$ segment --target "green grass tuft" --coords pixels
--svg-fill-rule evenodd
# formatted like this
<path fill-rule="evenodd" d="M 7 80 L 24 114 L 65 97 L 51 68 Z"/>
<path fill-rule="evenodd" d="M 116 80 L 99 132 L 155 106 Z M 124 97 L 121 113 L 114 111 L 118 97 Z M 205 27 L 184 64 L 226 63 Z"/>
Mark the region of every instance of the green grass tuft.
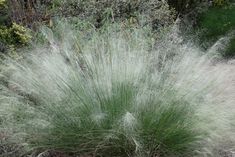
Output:
<path fill-rule="evenodd" d="M 208 71 L 209 62 L 207 56 L 200 56 L 196 54 L 197 50 L 187 45 L 177 44 L 170 34 L 156 45 L 149 34 L 148 28 L 140 28 L 124 29 L 114 24 L 99 32 L 93 32 L 89 38 L 77 35 L 67 29 L 60 33 L 65 34 L 64 38 L 54 36 L 51 30 L 47 28 L 42 29 L 51 45 L 35 50 L 33 54 L 19 61 L 7 61 L 8 85 L 1 85 L 1 104 L 0 113 L 3 114 L 1 126 L 8 130 L 12 140 L 20 144 L 23 143 L 27 148 L 43 150 L 55 150 L 73 152 L 80 154 L 92 154 L 98 156 L 177 156 L 194 156 L 202 154 L 207 155 L 209 150 L 215 149 L 214 144 L 220 136 L 221 130 L 226 133 L 226 128 L 223 129 L 216 123 L 220 104 L 211 102 L 208 98 L 213 92 L 214 86 L 223 76 L 215 67 Z M 226 117 L 220 116 L 221 121 L 227 121 Z M 209 136 L 213 133 L 219 135 L 216 137 Z M 79 50 L 75 45 L 79 45 Z"/>

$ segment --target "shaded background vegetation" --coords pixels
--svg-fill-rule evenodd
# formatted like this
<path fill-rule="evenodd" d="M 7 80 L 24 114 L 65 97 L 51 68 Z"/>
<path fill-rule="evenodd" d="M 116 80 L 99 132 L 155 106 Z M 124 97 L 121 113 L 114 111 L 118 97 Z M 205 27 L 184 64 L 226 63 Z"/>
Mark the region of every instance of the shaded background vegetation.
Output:
<path fill-rule="evenodd" d="M 202 28 L 201 40 L 203 47 L 206 48 L 215 42 L 220 38 L 227 35 L 227 34 L 232 33 L 232 38 L 229 43 L 227 49 L 222 54 L 226 57 L 231 57 L 235 55 L 235 40 L 234 33 L 231 31 L 234 31 L 235 27 L 235 6 L 233 5 L 226 5 L 224 6 L 217 6 L 209 8 L 207 11 L 202 13 L 199 18 L 198 26 L 201 30 Z"/>
<path fill-rule="evenodd" d="M 93 0 L 88 0 L 84 1 L 80 0 L 5 0 L 0 0 L 0 50 L 3 52 L 9 50 L 14 50 L 27 44 L 30 40 L 28 27 L 31 31 L 31 35 L 37 31 L 40 25 L 46 25 L 53 27 L 54 20 L 60 17 L 74 20 L 70 21 L 76 25 L 75 18 L 88 21 L 97 28 L 99 28 L 106 22 L 127 21 L 130 23 L 146 25 L 147 24 L 151 25 L 154 30 L 156 30 L 160 27 L 164 27 L 173 24 L 175 19 L 178 17 L 185 19 L 191 24 L 194 30 L 201 32 L 199 36 L 201 46 L 206 49 L 211 46 L 214 42 L 234 29 L 235 25 L 235 8 L 233 4 L 234 2 L 230 0 L 176 0 L 161 1 L 151 0 L 142 1 L 138 0 L 131 0 L 127 1 L 123 0 L 101 0 L 97 1 Z M 223 54 L 225 57 L 233 57 L 235 49 L 234 42 L 235 38 L 232 38 L 227 49 Z M 140 15 L 144 15 L 141 21 Z"/>

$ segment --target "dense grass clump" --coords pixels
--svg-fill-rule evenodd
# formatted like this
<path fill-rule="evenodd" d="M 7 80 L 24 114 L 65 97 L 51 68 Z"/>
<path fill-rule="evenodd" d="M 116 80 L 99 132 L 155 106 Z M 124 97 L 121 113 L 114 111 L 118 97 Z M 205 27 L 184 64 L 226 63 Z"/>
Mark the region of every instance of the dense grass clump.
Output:
<path fill-rule="evenodd" d="M 217 149 L 217 145 L 226 142 L 227 138 L 221 138 L 225 133 L 229 134 L 227 122 L 229 115 L 224 116 L 221 112 L 226 112 L 221 104 L 209 99 L 219 93 L 213 90 L 214 86 L 223 76 L 216 67 L 209 68 L 210 61 L 206 57 L 197 54 L 198 50 L 187 45 L 181 45 L 176 42 L 176 35 L 169 34 L 157 44 L 150 38 L 147 28 L 117 29 L 117 26 L 109 27 L 103 33 L 95 32 L 87 39 L 75 39 L 72 32 L 68 31 L 65 39 L 57 39 L 48 29 L 44 29 L 51 46 L 38 49 L 31 55 L 19 61 L 7 61 L 8 70 L 2 77 L 9 80 L 7 85 L 1 85 L 1 107 L 0 111 L 2 116 L 1 125 L 5 126 L 0 130 L 7 130 L 12 138 L 11 140 L 34 150 L 56 150 L 70 152 L 76 152 L 80 154 L 91 154 L 95 156 L 169 156 L 197 156 L 213 154 L 213 150 Z M 84 41 L 81 45 L 75 41 Z M 220 121 L 218 126 L 218 117 Z"/>

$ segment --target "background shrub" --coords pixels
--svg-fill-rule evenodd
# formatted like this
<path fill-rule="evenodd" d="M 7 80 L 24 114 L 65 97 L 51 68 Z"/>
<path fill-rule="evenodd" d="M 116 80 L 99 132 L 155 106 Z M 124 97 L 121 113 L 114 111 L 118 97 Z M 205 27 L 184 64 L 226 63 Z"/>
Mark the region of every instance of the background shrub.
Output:
<path fill-rule="evenodd" d="M 216 7 L 212 7 L 208 9 L 209 10 L 200 15 L 199 23 L 199 27 L 204 30 L 201 36 L 201 41 L 206 48 L 212 44 L 220 38 L 227 35 L 229 33 L 235 29 L 235 6 L 233 5 L 228 5 L 230 6 Z M 235 54 L 235 49 L 233 49 L 234 40 L 233 38 L 230 42 L 228 47 L 223 54 L 223 55 L 228 57 L 230 56 L 234 56 Z"/>
<path fill-rule="evenodd" d="M 42 23 L 46 24 L 50 22 L 51 15 L 50 14 L 49 10 L 51 6 L 51 0 L 9 0 L 7 4 L 9 9 L 8 10 L 10 14 L 10 18 L 12 22 L 25 26 L 26 26 L 35 30 L 36 30 L 38 24 Z"/>
<path fill-rule="evenodd" d="M 168 0 L 169 5 L 174 8 L 175 8 L 178 13 L 183 14 L 190 12 L 200 5 L 202 3 L 207 1 L 201 0 L 202 1 L 192 0 L 176 0 L 178 1 L 172 0 Z"/>
<path fill-rule="evenodd" d="M 213 4 L 216 6 L 223 6 L 229 3 L 229 0 L 213 0 Z"/>
<path fill-rule="evenodd" d="M 15 49 L 27 45 L 30 41 L 32 37 L 30 34 L 30 31 L 26 28 L 15 23 L 13 23 L 11 27 L 0 26 L 0 36 L 1 48 L 1 52 L 9 52 L 14 53 Z"/>
<path fill-rule="evenodd" d="M 29 41 L 31 37 L 29 34 L 29 30 L 28 30 L 22 26 L 19 25 L 15 23 L 13 23 L 13 25 L 9 28 L 5 27 L 1 27 L 0 36 L 1 41 L 7 44 L 11 44 L 16 45 L 16 44 L 23 45 L 27 44 Z"/>
<path fill-rule="evenodd" d="M 0 3 L 0 16 L 1 14 L 0 19 L 0 25 L 7 25 L 9 21 L 8 7 L 5 0 L 1 0 Z"/>
<path fill-rule="evenodd" d="M 150 21 L 147 22 L 152 22 L 159 25 L 170 24 L 173 22 L 174 15 L 174 11 L 170 9 L 167 3 L 162 1 L 154 1 L 150 0 L 146 1 L 133 1 L 135 0 L 127 1 L 112 1 L 108 0 L 98 1 L 88 0 L 90 1 L 71 1 L 73 2 L 62 1 L 61 0 L 60 5 L 63 9 L 62 14 L 73 15 L 77 15 L 81 17 L 82 19 L 86 18 L 91 20 L 94 25 L 98 26 L 107 19 L 111 21 L 116 20 L 123 20 L 132 18 L 136 18 L 141 14 L 146 14 Z M 66 11 L 71 11 L 70 13 L 66 13 Z M 70 9 L 65 9 L 69 7 Z M 70 7 L 75 7 L 73 8 Z"/>

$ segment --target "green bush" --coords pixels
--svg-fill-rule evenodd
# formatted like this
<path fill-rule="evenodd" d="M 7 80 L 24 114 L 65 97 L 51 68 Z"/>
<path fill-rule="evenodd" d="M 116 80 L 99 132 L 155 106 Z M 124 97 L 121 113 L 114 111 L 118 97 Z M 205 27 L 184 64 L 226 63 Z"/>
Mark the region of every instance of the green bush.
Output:
<path fill-rule="evenodd" d="M 233 5 L 229 5 L 231 6 L 219 7 L 215 7 L 209 8 L 209 10 L 200 15 L 199 24 L 199 28 L 204 30 L 201 36 L 202 43 L 203 42 L 207 42 L 212 43 L 216 41 L 227 34 L 231 31 L 235 29 L 235 6 Z M 224 54 L 224 56 L 234 56 L 235 54 L 235 49 L 233 49 L 233 41 L 231 41 L 229 47 Z"/>
<path fill-rule="evenodd" d="M 224 53 L 224 56 L 230 57 L 234 57 L 235 55 L 235 38 L 232 38 L 228 44 L 228 46 Z"/>
<path fill-rule="evenodd" d="M 62 0 L 54 0 L 52 3 L 52 8 L 51 10 L 52 14 L 56 14 L 65 17 L 78 17 L 81 19 L 86 20 L 90 22 L 97 27 L 102 26 L 105 22 L 124 21 L 127 19 L 134 19 L 141 23 L 139 16 L 144 14 L 146 17 L 144 18 L 145 24 L 148 23 L 152 24 L 155 29 L 162 26 L 170 25 L 174 22 L 175 14 L 174 9 L 171 9 L 167 3 L 168 2 L 162 1 L 148 0 L 144 1 L 128 0 L 130 1 L 120 0 L 100 0 L 102 1 L 88 0 L 84 1 L 80 0 L 79 1 L 75 0 L 68 1 Z"/>
<path fill-rule="evenodd" d="M 203 1 L 193 0 L 176 0 L 178 1 L 174 0 L 168 0 L 169 5 L 176 9 L 177 12 L 179 13 L 183 13 L 183 14 L 191 11 L 196 8 L 199 4 L 204 2 L 204 0 Z"/>
<path fill-rule="evenodd" d="M 223 135 L 228 133 L 228 114 L 224 114 L 224 104 L 208 99 L 212 93 L 218 79 L 224 76 L 216 67 L 210 70 L 206 67 L 209 63 L 206 56 L 198 56 L 192 48 L 185 45 L 178 45 L 171 39 L 160 42 L 156 45 L 149 35 L 149 28 L 138 28 L 124 29 L 118 25 L 108 27 L 100 32 L 95 32 L 88 37 L 79 36 L 83 39 L 74 38 L 75 34 L 69 30 L 67 26 L 62 26 L 62 38 L 53 35 L 51 30 L 47 28 L 42 29 L 51 46 L 37 49 L 34 53 L 23 60 L 6 62 L 7 66 L 1 76 L 6 78 L 8 85 L 1 84 L 0 112 L 2 116 L 2 129 L 8 130 L 11 140 L 35 150 L 55 150 L 73 152 L 80 154 L 89 154 L 97 156 L 149 156 L 206 156 L 214 150 L 217 143 L 221 144 L 227 140 Z M 167 60 L 166 56 L 173 50 L 177 55 Z M 74 45 L 78 40 L 80 45 L 79 53 Z"/>
<path fill-rule="evenodd" d="M 0 7 L 4 6 L 5 4 L 5 0 L 0 0 Z"/>
<path fill-rule="evenodd" d="M 213 0 L 213 4 L 216 6 L 223 6 L 229 3 L 229 0 Z"/>
<path fill-rule="evenodd" d="M 4 27 L 6 26 L 1 26 L 0 29 L 0 41 L 1 41 L 7 44 L 11 44 L 15 45 L 19 44 L 20 45 L 24 45 L 28 43 L 30 41 L 31 37 L 29 33 L 29 30 L 28 30 L 22 26 L 19 25 L 15 23 L 14 22 L 10 28 Z"/>
<path fill-rule="evenodd" d="M 0 50 L 1 50 L 0 52 L 4 52 L 15 53 L 16 48 L 19 48 L 27 45 L 30 41 L 32 37 L 29 30 L 24 27 L 19 25 L 15 23 L 13 23 L 11 27 L 1 26 L 0 27 L 0 46 L 1 46 Z"/>
<path fill-rule="evenodd" d="M 5 0 L 0 0 L 0 25 L 7 25 L 8 24 L 10 20 L 8 7 Z"/>

